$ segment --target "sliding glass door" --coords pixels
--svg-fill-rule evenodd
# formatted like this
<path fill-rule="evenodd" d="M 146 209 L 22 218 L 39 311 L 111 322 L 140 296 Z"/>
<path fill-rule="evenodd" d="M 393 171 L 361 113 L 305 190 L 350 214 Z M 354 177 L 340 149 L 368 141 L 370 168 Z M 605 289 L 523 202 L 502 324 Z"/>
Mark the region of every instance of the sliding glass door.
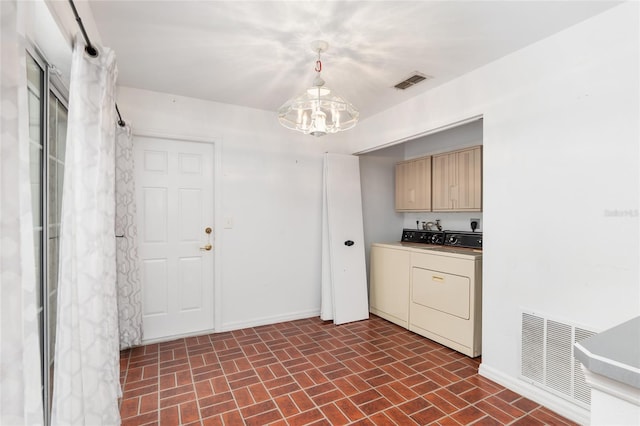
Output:
<path fill-rule="evenodd" d="M 35 54 L 27 54 L 29 133 L 34 234 L 35 242 L 36 276 L 38 283 L 38 298 L 42 361 L 41 370 L 43 387 L 42 392 L 46 424 L 48 424 L 53 383 L 55 337 L 56 327 L 57 282 L 58 278 L 60 225 L 67 119 L 67 107 L 65 98 L 51 80 L 50 70 L 43 59 Z"/>

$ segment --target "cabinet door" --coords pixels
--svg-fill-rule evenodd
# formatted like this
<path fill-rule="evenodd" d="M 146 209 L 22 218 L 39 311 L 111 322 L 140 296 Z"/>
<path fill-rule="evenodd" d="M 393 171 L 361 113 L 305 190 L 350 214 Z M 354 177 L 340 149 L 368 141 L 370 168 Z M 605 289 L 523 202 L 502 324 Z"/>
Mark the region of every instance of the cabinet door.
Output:
<path fill-rule="evenodd" d="M 396 210 L 405 211 L 431 211 L 431 156 L 418 159 L 399 163 L 396 166 L 396 193 L 395 206 Z"/>
<path fill-rule="evenodd" d="M 416 200 L 414 208 L 415 210 L 426 211 L 431 211 L 431 157 L 424 157 L 413 162 L 414 164 L 414 170 L 416 194 Z"/>
<path fill-rule="evenodd" d="M 374 245 L 371 249 L 370 260 L 370 312 L 401 326 L 407 328 L 409 319 L 409 299 L 411 255 L 410 251 L 387 248 Z"/>
<path fill-rule="evenodd" d="M 433 156 L 432 163 L 433 167 L 432 172 L 432 207 L 433 211 L 447 211 L 453 208 L 451 196 L 451 187 L 454 185 L 452 173 L 453 169 L 451 162 L 451 154 L 443 154 L 441 155 Z"/>
<path fill-rule="evenodd" d="M 432 211 L 482 211 L 482 175 L 481 146 L 468 149 L 439 155 L 433 157 L 433 165 L 432 180 L 433 190 Z"/>
<path fill-rule="evenodd" d="M 415 165 L 411 162 L 405 162 L 396 164 L 396 210 L 410 210 L 414 207 L 416 198 L 415 189 Z"/>
<path fill-rule="evenodd" d="M 456 199 L 454 204 L 456 209 L 461 210 L 481 210 L 482 206 L 482 195 L 481 148 L 477 147 L 472 149 L 461 151 L 456 154 L 457 170 L 457 190 Z"/>

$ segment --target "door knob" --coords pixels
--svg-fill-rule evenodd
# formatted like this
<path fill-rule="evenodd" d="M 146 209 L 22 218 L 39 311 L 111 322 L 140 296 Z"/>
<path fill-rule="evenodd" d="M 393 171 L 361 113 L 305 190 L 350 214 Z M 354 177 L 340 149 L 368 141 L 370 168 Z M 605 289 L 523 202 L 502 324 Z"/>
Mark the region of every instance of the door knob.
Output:
<path fill-rule="evenodd" d="M 200 250 L 203 251 L 210 251 L 212 249 L 212 245 L 211 244 L 207 244 L 203 247 L 200 247 Z"/>
<path fill-rule="evenodd" d="M 355 244 L 354 243 L 352 240 L 348 240 L 344 242 L 345 245 L 349 247 Z"/>

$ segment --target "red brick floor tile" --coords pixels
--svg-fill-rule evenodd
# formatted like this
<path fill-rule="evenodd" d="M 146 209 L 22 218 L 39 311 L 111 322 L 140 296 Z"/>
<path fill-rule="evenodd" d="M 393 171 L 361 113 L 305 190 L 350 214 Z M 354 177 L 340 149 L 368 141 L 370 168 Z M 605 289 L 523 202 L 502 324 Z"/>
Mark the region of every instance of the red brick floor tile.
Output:
<path fill-rule="evenodd" d="M 178 406 L 173 406 L 171 407 L 165 408 L 160 411 L 160 423 L 168 425 L 180 425 L 179 415 L 179 411 Z"/>
<path fill-rule="evenodd" d="M 472 359 L 372 315 L 369 320 L 338 326 L 313 318 L 227 332 L 191 337 L 122 351 L 120 360 L 123 397 L 120 408 L 123 425 L 202 425 L 206 426 L 267 425 L 405 425 L 428 424 L 445 426 L 510 424 L 536 426 L 543 424 L 574 426 L 572 422 L 533 402 L 477 374 L 481 358 Z"/>
<path fill-rule="evenodd" d="M 319 420 L 323 418 L 322 412 L 318 409 L 313 409 L 286 419 L 290 426 L 299 426 L 306 425 L 314 421 Z"/>
<path fill-rule="evenodd" d="M 485 416 L 476 422 L 473 423 L 474 426 L 500 426 L 503 424 L 489 416 Z"/>
<path fill-rule="evenodd" d="M 460 426 L 460 423 L 459 423 L 450 417 L 447 416 L 440 419 L 435 423 L 435 425 L 444 426 Z"/>
<path fill-rule="evenodd" d="M 398 408 L 394 406 L 384 411 L 384 414 L 389 418 L 397 425 L 413 425 L 417 423 L 402 411 Z"/>
<path fill-rule="evenodd" d="M 163 389 L 168 389 L 176 387 L 176 385 L 175 374 L 170 374 L 168 375 L 164 375 L 160 377 L 160 389 L 165 390 Z"/>
<path fill-rule="evenodd" d="M 346 398 L 335 402 L 335 403 L 338 408 L 352 421 L 360 420 L 365 417 L 364 413 L 359 409 L 347 398 Z"/>
<path fill-rule="evenodd" d="M 397 393 L 397 392 L 387 385 L 384 385 L 377 388 L 377 391 L 394 405 L 397 405 L 406 401 L 404 397 Z"/>
<path fill-rule="evenodd" d="M 148 413 L 137 416 L 127 418 L 122 420 L 122 426 L 138 426 L 154 424 L 158 423 L 158 412 L 151 412 L 153 413 Z"/>
<path fill-rule="evenodd" d="M 265 425 L 270 424 L 278 420 L 282 419 L 281 413 L 276 409 L 263 413 L 257 415 L 252 417 L 244 418 L 244 421 L 247 426 L 261 426 Z"/>
<path fill-rule="evenodd" d="M 377 413 L 369 417 L 369 420 L 373 422 L 376 426 L 396 426 L 394 422 L 388 417 L 383 413 Z"/>
<path fill-rule="evenodd" d="M 189 384 L 180 386 L 173 388 L 164 390 L 160 392 L 160 398 L 163 399 L 171 397 L 193 391 L 193 386 L 190 382 Z"/>
<path fill-rule="evenodd" d="M 544 423 L 530 416 L 526 416 L 528 417 L 523 417 L 519 419 L 512 423 L 511 424 L 511 425 L 516 426 L 542 426 L 545 424 Z"/>
<path fill-rule="evenodd" d="M 465 380 L 461 380 L 448 386 L 447 387 L 448 390 L 457 395 L 458 395 L 476 387 L 470 382 Z"/>
<path fill-rule="evenodd" d="M 420 411 L 415 413 L 411 415 L 411 418 L 420 424 L 430 424 L 443 417 L 447 415 L 437 408 L 432 406 Z"/>
<path fill-rule="evenodd" d="M 205 418 L 202 421 L 202 425 L 205 426 L 224 426 L 224 424 L 221 416 L 220 415 L 216 415 L 216 416 Z"/>
<path fill-rule="evenodd" d="M 134 398 L 124 399 L 121 404 L 120 409 L 121 418 L 126 418 L 136 416 L 138 415 L 139 398 L 135 397 Z M 156 398 L 157 400 L 157 395 Z"/>
<path fill-rule="evenodd" d="M 381 398 L 365 403 L 359 406 L 360 410 L 367 415 L 371 415 L 378 412 L 385 410 L 393 405 L 389 401 L 382 397 Z"/>
<path fill-rule="evenodd" d="M 207 379 L 206 381 L 196 382 L 194 384 L 196 391 L 197 396 L 199 399 L 202 398 L 213 395 L 213 390 L 211 386 L 211 384 Z"/>
<path fill-rule="evenodd" d="M 302 391 L 292 393 L 290 396 L 300 411 L 305 411 L 309 410 L 315 406 L 313 402 L 306 393 Z"/>
<path fill-rule="evenodd" d="M 433 405 L 440 410 L 448 414 L 458 411 L 458 408 L 448 402 L 433 392 L 423 396 L 423 398 L 430 402 Z"/>
<path fill-rule="evenodd" d="M 163 399 L 160 400 L 160 407 L 163 408 L 168 407 L 179 404 L 195 400 L 197 395 L 193 392 L 182 393 L 182 394 Z"/>
<path fill-rule="evenodd" d="M 575 425 L 577 424 L 561 417 L 557 414 L 550 410 L 544 407 L 539 407 L 539 408 L 531 412 L 531 416 L 541 421 L 546 424 L 563 425 Z"/>
<path fill-rule="evenodd" d="M 335 404 L 331 403 L 325 405 L 320 408 L 324 415 L 329 421 L 333 425 L 339 426 L 348 424 L 349 420 L 339 408 Z"/>
<path fill-rule="evenodd" d="M 475 388 L 475 387 L 459 395 L 459 397 L 463 399 L 469 403 L 469 404 L 473 404 L 491 395 L 490 393 L 479 388 Z"/>
<path fill-rule="evenodd" d="M 189 423 L 201 420 L 200 419 L 200 415 L 197 403 L 195 401 L 191 401 L 191 402 L 180 404 L 179 408 L 181 421 L 183 423 Z"/>
<path fill-rule="evenodd" d="M 222 416 L 223 423 L 226 425 L 239 425 L 243 424 L 243 419 L 239 411 L 231 411 L 224 413 L 220 416 Z"/>
<path fill-rule="evenodd" d="M 375 425 L 372 421 L 367 418 L 365 418 L 353 423 L 352 422 L 352 426 L 375 426 Z"/>
<path fill-rule="evenodd" d="M 294 415 L 300 413 L 300 411 L 294 402 L 289 395 L 284 395 L 274 399 L 280 411 L 285 417 L 289 417 Z"/>
<path fill-rule="evenodd" d="M 141 396 L 143 395 L 157 392 L 158 388 L 157 384 L 154 384 L 130 390 L 125 390 L 123 393 L 123 399 L 127 399 Z"/>
<path fill-rule="evenodd" d="M 152 394 L 145 395 L 140 398 L 140 403 L 139 410 L 140 414 L 157 411 L 158 407 L 158 395 L 154 393 Z"/>
<path fill-rule="evenodd" d="M 468 425 L 481 418 L 485 416 L 486 414 L 474 406 L 469 406 L 457 412 L 450 415 L 451 418 L 464 425 Z"/>
<path fill-rule="evenodd" d="M 504 389 L 504 390 L 497 394 L 496 396 L 497 396 L 501 399 L 509 403 L 514 401 L 520 398 L 520 395 L 508 389 Z"/>
<path fill-rule="evenodd" d="M 504 424 L 507 424 L 513 421 L 514 417 L 486 401 L 483 400 L 476 403 L 476 407 L 497 420 Z"/>
<path fill-rule="evenodd" d="M 428 401 L 421 397 L 417 398 L 402 404 L 399 407 L 404 413 L 409 415 L 415 413 L 424 409 L 432 405 Z"/>
<path fill-rule="evenodd" d="M 522 410 L 508 403 L 496 396 L 492 396 L 485 399 L 488 403 L 494 406 L 510 415 L 515 418 L 519 418 L 525 414 Z"/>
<path fill-rule="evenodd" d="M 534 410 L 539 407 L 540 407 L 540 405 L 524 397 L 519 399 L 512 402 L 512 406 L 513 405 L 521 409 L 521 410 L 525 412 L 529 412 Z"/>
<path fill-rule="evenodd" d="M 410 388 L 399 382 L 394 382 L 387 385 L 400 395 L 404 397 L 405 399 L 406 400 L 413 399 L 418 396 L 418 394 Z"/>

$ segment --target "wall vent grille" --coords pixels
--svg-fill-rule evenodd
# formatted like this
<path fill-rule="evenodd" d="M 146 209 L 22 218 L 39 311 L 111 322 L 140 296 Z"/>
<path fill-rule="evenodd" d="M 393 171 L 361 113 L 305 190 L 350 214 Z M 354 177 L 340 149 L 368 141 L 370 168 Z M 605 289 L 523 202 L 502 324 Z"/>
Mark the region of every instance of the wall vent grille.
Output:
<path fill-rule="evenodd" d="M 583 329 L 570 324 L 553 320 L 528 312 L 523 312 L 521 330 L 521 375 L 527 381 L 586 408 L 590 406 L 590 389 L 587 384 L 579 361 L 575 360 L 573 344 L 592 336 L 597 333 Z"/>

